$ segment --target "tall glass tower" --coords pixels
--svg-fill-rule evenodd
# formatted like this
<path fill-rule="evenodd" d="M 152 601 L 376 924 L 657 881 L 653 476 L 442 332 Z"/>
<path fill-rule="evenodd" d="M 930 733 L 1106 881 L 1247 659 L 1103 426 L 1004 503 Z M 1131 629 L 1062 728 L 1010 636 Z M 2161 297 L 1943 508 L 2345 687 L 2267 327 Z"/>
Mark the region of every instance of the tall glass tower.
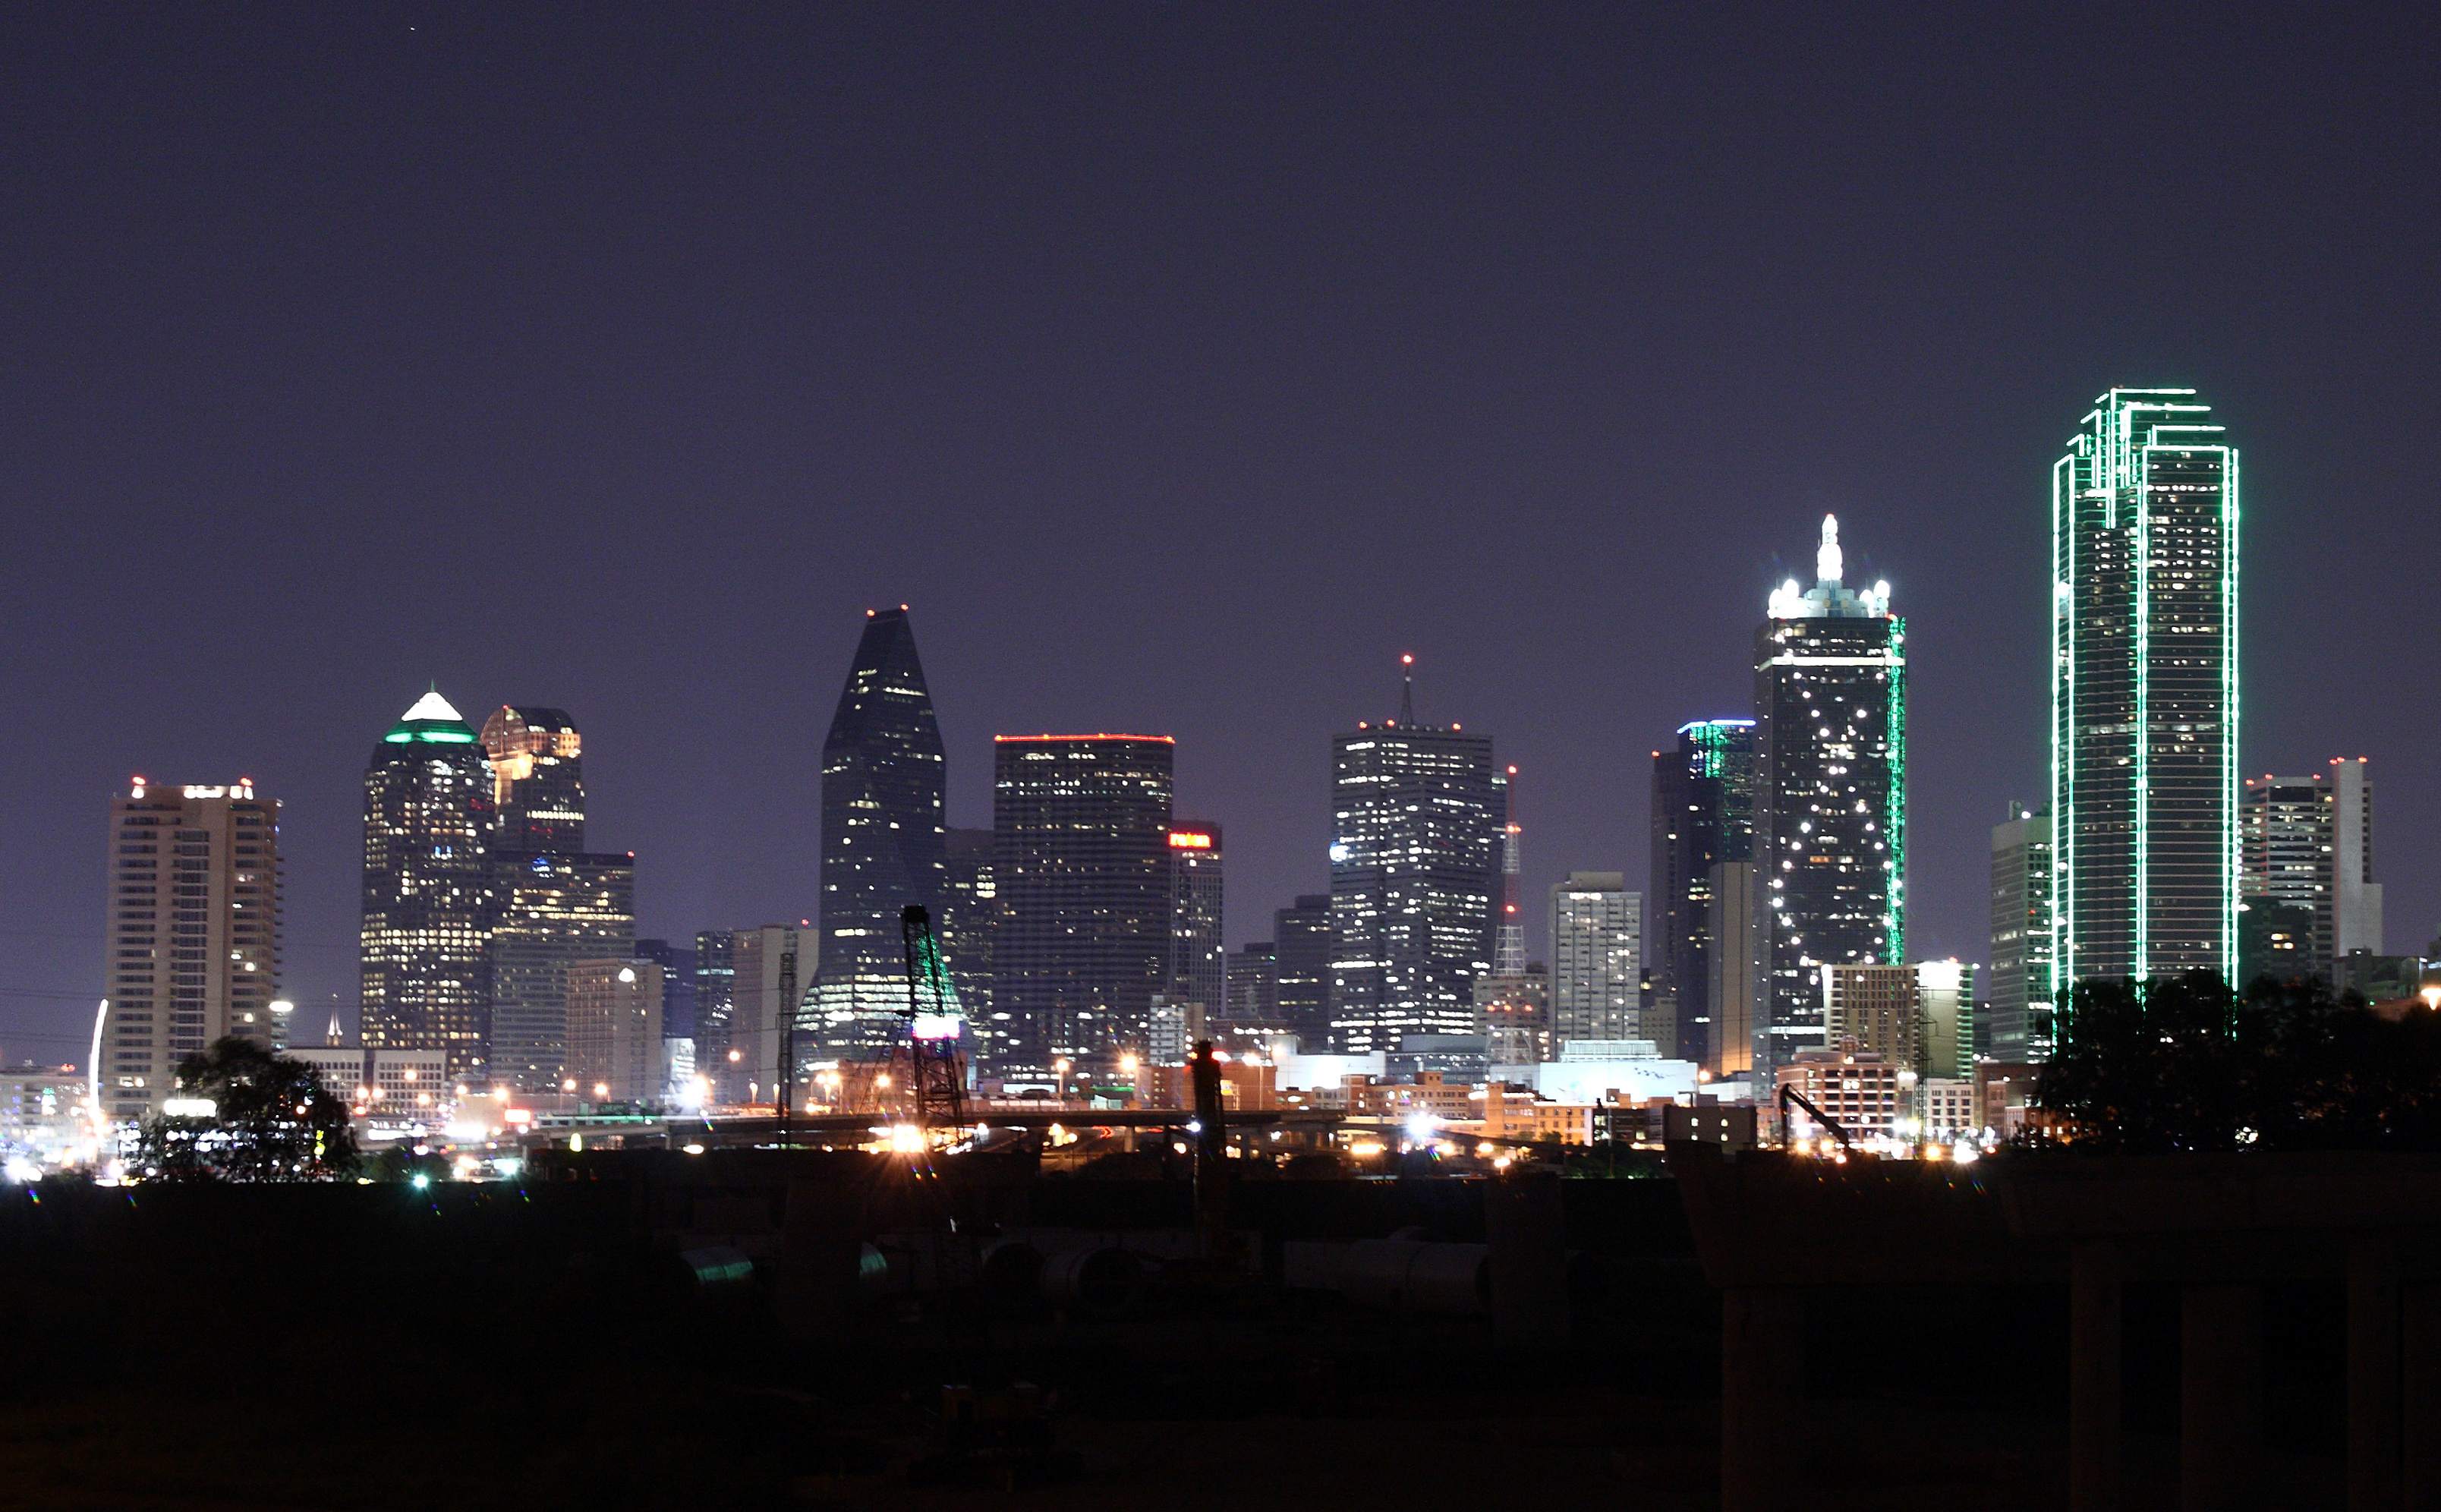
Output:
<path fill-rule="evenodd" d="M 2237 809 L 2237 601 L 2238 455 L 2190 388 L 2116 389 L 2102 395 L 2053 470 L 2052 820 L 2056 873 L 2053 959 L 2059 986 L 2090 978 L 2156 977 L 2202 968 L 2231 978 L 2236 965 L 2239 854 Z"/>
<path fill-rule="evenodd" d="M 1334 834 L 1329 849 L 1331 882 L 1330 1040 L 1334 1052 L 1397 1051 L 1406 1035 L 1463 1035 L 1476 1031 L 1474 979 L 1492 971 L 1507 830 L 1506 774 L 1494 762 L 1492 737 L 1415 720 L 1410 682 L 1399 716 L 1333 738 Z"/>
<path fill-rule="evenodd" d="M 1793 578 L 1774 592 L 1755 640 L 1754 891 L 1763 917 L 1755 932 L 1759 969 L 1754 974 L 1753 1068 L 1765 1079 L 1800 1051 L 1826 1047 L 1824 967 L 1904 963 L 1906 849 L 1906 625 L 1890 609 L 1887 582 L 1859 592 L 1842 586 L 1843 560 L 1835 517 L 1824 517 L 1814 588 L 1802 591 Z"/>
<path fill-rule="evenodd" d="M 489 1034 L 490 839 L 494 825 L 494 778 L 476 734 L 436 691 L 416 701 L 376 747 L 366 772 L 361 928 L 361 1028 L 366 1048 L 444 1051 L 452 1077 L 477 1077 L 486 1070 Z"/>
<path fill-rule="evenodd" d="M 1642 1017 L 1643 1037 L 1654 1039 L 1662 1052 L 1719 1071 L 1714 1030 L 1717 1016 L 1710 996 L 1712 874 L 1717 864 L 1751 860 L 1753 840 L 1755 722 L 1750 718 L 1692 721 L 1679 729 L 1675 747 L 1654 752 L 1651 807 L 1650 900 L 1645 917 L 1647 940 L 1643 960 L 1652 993 Z"/>
<path fill-rule="evenodd" d="M 1004 1076 L 1055 1081 L 1062 1060 L 1077 1077 L 1104 1071 L 1126 1051 L 1145 1047 L 1152 997 L 1167 988 L 1172 960 L 1170 846 L 1174 742 L 1165 735 L 995 736 L 993 873 L 997 905 L 989 1052 Z"/>
<path fill-rule="evenodd" d="M 530 854 L 573 854 L 585 851 L 585 798 L 581 768 L 582 740 L 569 714 L 558 709 L 502 706 L 492 712 L 481 729 L 481 742 L 493 774 L 497 846 L 503 851 Z"/>
<path fill-rule="evenodd" d="M 821 902 L 816 996 L 821 1045 L 826 1053 L 858 1053 L 878 1049 L 893 1039 L 907 998 L 901 909 L 919 903 L 939 919 L 947 877 L 944 747 L 905 606 L 868 612 L 866 623 L 824 744 L 822 764 Z"/>

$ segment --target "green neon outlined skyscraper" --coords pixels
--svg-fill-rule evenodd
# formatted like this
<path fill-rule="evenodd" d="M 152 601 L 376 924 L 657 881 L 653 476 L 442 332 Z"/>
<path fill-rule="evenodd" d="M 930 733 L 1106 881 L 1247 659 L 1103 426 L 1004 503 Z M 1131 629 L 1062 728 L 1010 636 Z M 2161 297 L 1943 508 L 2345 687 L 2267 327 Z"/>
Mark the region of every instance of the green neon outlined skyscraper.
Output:
<path fill-rule="evenodd" d="M 2054 468 L 2052 787 L 2055 981 L 2162 976 L 2203 968 L 2230 978 L 2235 970 L 2238 846 L 2236 819 L 2238 696 L 2237 599 L 2239 458 L 2193 388 L 2116 388 L 2101 396 Z"/>

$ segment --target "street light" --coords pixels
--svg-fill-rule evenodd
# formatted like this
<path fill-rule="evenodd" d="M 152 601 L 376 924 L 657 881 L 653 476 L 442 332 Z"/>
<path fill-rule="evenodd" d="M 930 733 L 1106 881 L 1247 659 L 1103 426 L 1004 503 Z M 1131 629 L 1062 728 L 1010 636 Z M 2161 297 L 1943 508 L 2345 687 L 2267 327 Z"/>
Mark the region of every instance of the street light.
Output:
<path fill-rule="evenodd" d="M 1066 1057 L 1056 1058 L 1053 1064 L 1058 1082 L 1058 1095 L 1063 1101 L 1065 1096 L 1065 1078 L 1071 1068 L 1071 1063 Z"/>

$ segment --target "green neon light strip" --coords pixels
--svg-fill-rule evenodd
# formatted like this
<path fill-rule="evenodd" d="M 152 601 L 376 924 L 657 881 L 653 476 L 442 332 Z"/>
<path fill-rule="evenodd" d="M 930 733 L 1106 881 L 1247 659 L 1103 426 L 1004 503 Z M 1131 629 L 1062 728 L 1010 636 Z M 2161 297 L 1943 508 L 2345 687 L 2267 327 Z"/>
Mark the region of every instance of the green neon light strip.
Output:
<path fill-rule="evenodd" d="M 1886 938 L 1885 964 L 1905 963 L 1907 800 L 1905 619 L 1892 615 L 1890 623 L 1890 689 L 1888 712 L 1889 790 L 1886 822 L 1890 859 L 1886 896 L 1890 923 Z"/>
<path fill-rule="evenodd" d="M 2234 447 L 2224 447 L 2223 511 L 2223 801 L 2225 853 L 2223 870 L 2223 978 L 2236 984 L 2238 878 L 2241 859 L 2237 817 L 2239 716 L 2240 712 L 2238 564 L 2240 549 L 2239 455 Z"/>

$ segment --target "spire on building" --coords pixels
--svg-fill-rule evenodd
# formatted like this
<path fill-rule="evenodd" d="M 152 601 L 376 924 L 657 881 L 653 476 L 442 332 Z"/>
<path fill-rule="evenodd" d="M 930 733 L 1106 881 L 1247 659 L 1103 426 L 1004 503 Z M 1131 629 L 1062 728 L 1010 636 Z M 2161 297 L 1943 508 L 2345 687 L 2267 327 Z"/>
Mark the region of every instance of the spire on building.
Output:
<path fill-rule="evenodd" d="M 1413 687 L 1412 668 L 1415 659 L 1412 654 L 1403 654 L 1401 657 L 1402 671 L 1402 697 L 1398 718 L 1401 725 L 1412 727 L 1415 722 L 1412 698 Z"/>

